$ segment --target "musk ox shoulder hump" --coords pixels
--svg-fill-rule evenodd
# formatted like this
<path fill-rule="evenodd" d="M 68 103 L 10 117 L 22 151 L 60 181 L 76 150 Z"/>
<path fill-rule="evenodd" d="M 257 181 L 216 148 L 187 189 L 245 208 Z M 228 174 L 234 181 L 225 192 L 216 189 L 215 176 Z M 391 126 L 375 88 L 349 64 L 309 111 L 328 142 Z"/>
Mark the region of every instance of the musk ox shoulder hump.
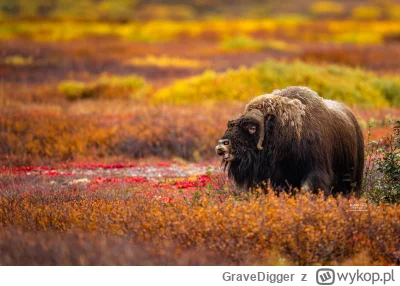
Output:
<path fill-rule="evenodd" d="M 301 100 L 300 101 L 304 104 L 323 105 L 323 101 L 324 99 L 318 95 L 318 93 L 311 89 L 307 87 L 301 86 L 292 86 L 286 88 L 282 90 L 275 90 L 272 94 L 278 95 L 284 97 Z"/>
<path fill-rule="evenodd" d="M 330 110 L 338 112 L 343 112 L 347 109 L 342 103 L 332 100 L 325 99 L 324 102 L 325 104 Z"/>
<path fill-rule="evenodd" d="M 267 94 L 261 95 L 257 97 L 252 100 L 247 104 L 244 112 L 245 114 L 254 109 L 260 110 L 264 117 L 273 116 L 277 117 L 280 121 L 282 127 L 284 127 L 285 132 L 294 132 L 300 140 L 301 135 L 303 120 L 305 113 L 306 105 L 302 103 L 299 99 L 280 96 L 275 91 L 271 94 Z"/>
<path fill-rule="evenodd" d="M 339 102 L 332 100 L 324 99 L 324 103 L 329 110 L 330 110 L 333 117 L 337 120 L 339 119 L 345 121 L 349 126 L 354 124 L 354 122 L 352 122 L 352 117 L 354 117 L 350 109 L 343 104 Z"/>

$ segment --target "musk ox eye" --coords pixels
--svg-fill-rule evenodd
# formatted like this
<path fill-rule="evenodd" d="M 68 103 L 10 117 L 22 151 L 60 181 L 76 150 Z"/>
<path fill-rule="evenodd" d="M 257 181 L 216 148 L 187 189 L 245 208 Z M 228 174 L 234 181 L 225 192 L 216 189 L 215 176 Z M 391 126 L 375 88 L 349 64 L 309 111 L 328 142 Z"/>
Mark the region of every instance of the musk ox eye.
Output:
<path fill-rule="evenodd" d="M 251 126 L 248 128 L 248 132 L 251 134 L 254 134 L 256 131 L 256 127 L 255 126 Z"/>

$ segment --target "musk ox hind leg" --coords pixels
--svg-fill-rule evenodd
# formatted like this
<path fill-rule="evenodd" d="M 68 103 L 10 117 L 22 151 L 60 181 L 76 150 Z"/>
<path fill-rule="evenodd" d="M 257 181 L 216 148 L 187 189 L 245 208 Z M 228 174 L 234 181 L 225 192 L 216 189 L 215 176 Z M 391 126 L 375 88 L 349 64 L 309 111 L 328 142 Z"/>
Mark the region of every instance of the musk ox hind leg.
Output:
<path fill-rule="evenodd" d="M 314 171 L 310 173 L 309 173 L 303 181 L 302 179 L 301 185 L 301 189 L 315 193 L 319 191 L 323 191 L 326 196 L 330 195 L 332 194 L 333 186 L 332 187 L 333 179 L 333 173 L 331 172 L 318 171 Z"/>

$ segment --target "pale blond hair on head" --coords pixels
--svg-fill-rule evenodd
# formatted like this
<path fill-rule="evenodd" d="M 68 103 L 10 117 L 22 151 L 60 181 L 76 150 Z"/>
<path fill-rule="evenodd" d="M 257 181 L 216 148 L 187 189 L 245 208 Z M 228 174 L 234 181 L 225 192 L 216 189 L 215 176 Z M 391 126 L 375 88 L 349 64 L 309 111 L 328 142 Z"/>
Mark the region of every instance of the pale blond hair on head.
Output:
<path fill-rule="evenodd" d="M 261 95 L 255 98 L 249 102 L 246 106 L 244 113 L 245 114 L 255 109 L 260 111 L 265 117 L 272 116 L 278 117 L 281 123 L 281 127 L 284 127 L 286 131 L 284 132 L 291 132 L 297 135 L 296 138 L 301 139 L 302 124 L 305 113 L 306 106 L 298 99 L 292 99 L 278 95 L 279 90 L 275 90 L 272 94 L 267 94 Z"/>

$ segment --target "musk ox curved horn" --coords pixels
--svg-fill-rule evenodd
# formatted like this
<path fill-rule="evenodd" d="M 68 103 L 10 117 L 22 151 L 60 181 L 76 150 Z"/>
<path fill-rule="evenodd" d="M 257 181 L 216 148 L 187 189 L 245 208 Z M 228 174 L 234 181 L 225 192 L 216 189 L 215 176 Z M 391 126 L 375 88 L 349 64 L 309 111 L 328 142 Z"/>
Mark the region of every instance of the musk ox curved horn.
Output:
<path fill-rule="evenodd" d="M 253 109 L 249 111 L 244 115 L 244 118 L 249 118 L 254 120 L 259 123 L 259 140 L 257 144 L 257 148 L 260 150 L 263 150 L 262 144 L 264 140 L 264 116 L 262 112 L 260 110 L 256 109 Z"/>

